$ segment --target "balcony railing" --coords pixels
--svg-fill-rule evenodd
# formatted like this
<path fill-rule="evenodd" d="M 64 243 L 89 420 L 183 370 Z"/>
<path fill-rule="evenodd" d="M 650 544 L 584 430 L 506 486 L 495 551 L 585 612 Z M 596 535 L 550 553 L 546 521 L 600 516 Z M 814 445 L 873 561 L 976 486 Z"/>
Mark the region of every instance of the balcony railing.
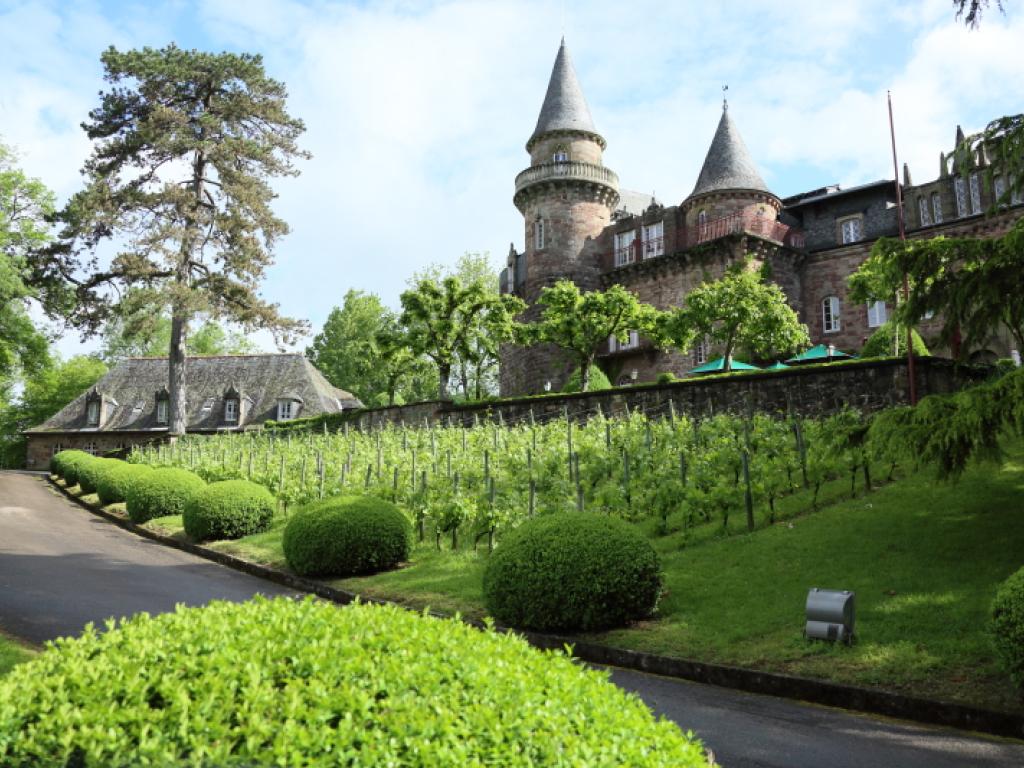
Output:
<path fill-rule="evenodd" d="M 518 174 L 515 180 L 515 190 L 517 194 L 527 187 L 538 183 L 562 180 L 567 180 L 591 182 L 603 185 L 618 191 L 618 175 L 604 166 L 577 161 L 547 163 L 531 167 Z"/>
<path fill-rule="evenodd" d="M 664 236 L 642 240 L 634 240 L 631 244 L 614 248 L 614 266 L 618 267 L 633 263 L 640 260 L 664 255 Z"/>

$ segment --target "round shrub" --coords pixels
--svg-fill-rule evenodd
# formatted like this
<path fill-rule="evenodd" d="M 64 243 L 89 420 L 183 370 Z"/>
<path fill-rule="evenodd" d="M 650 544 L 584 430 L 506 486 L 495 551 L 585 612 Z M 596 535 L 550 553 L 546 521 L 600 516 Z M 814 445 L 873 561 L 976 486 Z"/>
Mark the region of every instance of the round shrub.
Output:
<path fill-rule="evenodd" d="M 97 492 L 101 503 L 105 505 L 126 501 L 128 490 L 137 480 L 142 475 L 154 471 L 149 465 L 133 464 L 121 461 L 116 466 L 112 466 L 105 471 L 97 483 Z"/>
<path fill-rule="evenodd" d="M 594 391 L 603 390 L 611 388 L 611 383 L 606 375 L 601 369 L 596 366 L 590 366 L 589 373 L 588 391 Z M 580 372 L 577 367 L 570 376 L 562 389 L 563 393 L 581 392 L 581 381 Z"/>
<path fill-rule="evenodd" d="M 405 515 L 391 502 L 372 496 L 351 496 L 327 500 L 298 511 L 288 522 L 283 533 L 283 550 L 290 569 L 303 576 L 343 576 L 371 573 L 390 568 L 409 557 L 411 526 Z"/>
<path fill-rule="evenodd" d="M 999 588 L 991 608 L 991 628 L 997 652 L 1003 665 L 1016 685 L 1024 690 L 1024 568 L 1021 568 L 1007 579 Z"/>
<path fill-rule="evenodd" d="M 78 466 L 78 483 L 82 492 L 87 494 L 96 493 L 100 481 L 107 472 L 123 462 L 115 459 L 93 457 L 91 461 L 83 462 Z"/>
<path fill-rule="evenodd" d="M 93 458 L 89 453 L 79 450 L 65 450 L 57 453 L 51 458 L 50 467 L 52 473 L 66 480 L 71 485 L 77 484 L 77 465 L 86 460 L 90 460 Z M 68 478 L 69 472 L 73 478 Z"/>
<path fill-rule="evenodd" d="M 901 354 L 906 354 L 906 330 L 897 326 L 891 321 L 887 321 L 876 330 L 866 342 L 860 353 L 861 358 L 893 356 L 894 346 L 894 333 L 899 333 Z M 912 330 L 911 337 L 915 356 L 929 356 L 930 352 L 919 334 L 916 330 Z"/>
<path fill-rule="evenodd" d="M 674 766 L 685 768 L 710 765 L 698 741 L 670 722 L 655 718 L 641 700 L 610 683 L 606 673 L 580 667 L 561 653 L 539 652 L 515 636 L 477 630 L 454 620 L 440 620 L 396 608 L 361 604 L 338 607 L 325 601 L 257 598 L 247 603 L 214 602 L 203 608 L 176 607 L 175 612 L 152 617 L 142 613 L 101 634 L 90 627 L 78 638 L 61 638 L 35 659 L 17 666 L 0 683 L 0 765 L 331 765 Z"/>
<path fill-rule="evenodd" d="M 139 475 L 134 483 L 129 486 L 126 500 L 128 516 L 133 522 L 142 523 L 157 517 L 183 514 L 187 503 L 196 492 L 205 486 L 205 482 L 195 474 L 184 469 L 172 468 L 158 468 L 150 472 Z"/>
<path fill-rule="evenodd" d="M 183 523 L 185 532 L 196 541 L 235 539 L 267 530 L 271 524 L 276 504 L 274 496 L 263 486 L 246 480 L 227 480 L 209 484 L 191 496 L 184 510 Z"/>
<path fill-rule="evenodd" d="M 502 623 L 516 627 L 540 630 L 593 630 L 622 625 L 631 620 L 645 617 L 654 610 L 661 588 L 660 564 L 656 553 L 648 541 L 633 527 L 620 519 L 574 512 L 552 514 L 528 520 L 507 536 L 489 559 L 483 576 L 483 592 L 487 610 Z"/>

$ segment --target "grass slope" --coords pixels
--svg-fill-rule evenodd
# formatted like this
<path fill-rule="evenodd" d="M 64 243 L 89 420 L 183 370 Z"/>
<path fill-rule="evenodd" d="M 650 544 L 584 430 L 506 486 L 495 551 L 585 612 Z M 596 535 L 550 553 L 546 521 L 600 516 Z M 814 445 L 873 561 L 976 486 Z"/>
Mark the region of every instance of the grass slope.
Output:
<path fill-rule="evenodd" d="M 0 632 L 0 676 L 7 674 L 15 665 L 29 660 L 35 656 L 37 652 L 28 646 Z"/>

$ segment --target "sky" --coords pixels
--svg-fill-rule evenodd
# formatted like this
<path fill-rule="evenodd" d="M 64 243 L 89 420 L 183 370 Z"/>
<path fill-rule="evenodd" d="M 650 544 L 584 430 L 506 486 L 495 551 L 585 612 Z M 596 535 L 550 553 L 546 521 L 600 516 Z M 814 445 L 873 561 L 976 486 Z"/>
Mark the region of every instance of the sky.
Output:
<path fill-rule="evenodd" d="M 501 267 L 511 244 L 523 249 L 523 220 L 512 203 L 513 177 L 530 163 L 524 146 L 534 127 L 560 39 L 564 35 L 597 129 L 608 142 L 604 160 L 627 189 L 654 194 L 665 205 L 679 204 L 692 190 L 721 113 L 722 85 L 728 85 L 729 110 L 768 186 L 781 197 L 835 183 L 845 187 L 893 176 L 885 92 L 892 93 L 899 156 L 918 183 L 937 177 L 939 152 L 952 149 L 957 123 L 970 133 L 1000 115 L 1024 112 L 1024 13 L 1016 0 L 1007 0 L 1005 15 L 992 8 L 974 31 L 957 21 L 950 0 L 760 1 L 479 0 L 364 2 L 276 0 L 153 0 L 149 2 L 0 0 L 0 138 L 17 149 L 23 169 L 46 182 L 62 202 L 81 187 L 80 169 L 91 147 L 80 127 L 104 86 L 99 56 L 104 49 L 166 46 L 262 54 L 267 74 L 287 84 L 289 111 L 307 125 L 300 145 L 314 156 L 299 163 L 300 177 L 275 181 L 275 210 L 292 228 L 280 242 L 262 293 L 286 314 L 308 320 L 314 334 L 350 288 L 373 292 L 394 308 L 412 273 L 430 264 L 452 262 L 465 252 L 486 252 Z M 96 348 L 68 331 L 57 346 L 65 355 Z M 256 337 L 269 350 L 270 337 Z"/>

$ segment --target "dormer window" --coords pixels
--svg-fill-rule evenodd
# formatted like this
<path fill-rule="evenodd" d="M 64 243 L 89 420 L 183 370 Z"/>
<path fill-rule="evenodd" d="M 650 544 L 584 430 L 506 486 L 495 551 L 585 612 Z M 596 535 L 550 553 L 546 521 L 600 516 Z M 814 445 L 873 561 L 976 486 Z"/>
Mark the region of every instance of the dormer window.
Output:
<path fill-rule="evenodd" d="M 293 419 L 297 417 L 303 401 L 298 396 L 292 395 L 290 396 L 286 395 L 278 400 L 277 411 L 277 421 L 285 421 Z"/>
<path fill-rule="evenodd" d="M 969 182 L 971 205 L 971 210 L 972 214 L 978 214 L 982 212 L 980 185 L 980 180 L 978 172 L 972 172 L 969 177 Z"/>
<path fill-rule="evenodd" d="M 90 400 L 87 404 L 87 425 L 91 427 L 99 426 L 100 408 L 100 401 L 98 400 Z"/>
<path fill-rule="evenodd" d="M 856 242 L 862 239 L 863 235 L 863 220 L 861 215 L 855 216 L 839 220 L 840 238 L 842 244 L 846 244 Z"/>
<path fill-rule="evenodd" d="M 169 421 L 169 396 L 165 388 L 156 393 L 155 404 L 156 402 L 155 417 L 156 425 L 167 425 Z"/>
<path fill-rule="evenodd" d="M 224 421 L 228 423 L 238 423 L 239 405 L 239 400 L 236 398 L 230 398 L 230 397 L 225 400 L 224 407 Z"/>

